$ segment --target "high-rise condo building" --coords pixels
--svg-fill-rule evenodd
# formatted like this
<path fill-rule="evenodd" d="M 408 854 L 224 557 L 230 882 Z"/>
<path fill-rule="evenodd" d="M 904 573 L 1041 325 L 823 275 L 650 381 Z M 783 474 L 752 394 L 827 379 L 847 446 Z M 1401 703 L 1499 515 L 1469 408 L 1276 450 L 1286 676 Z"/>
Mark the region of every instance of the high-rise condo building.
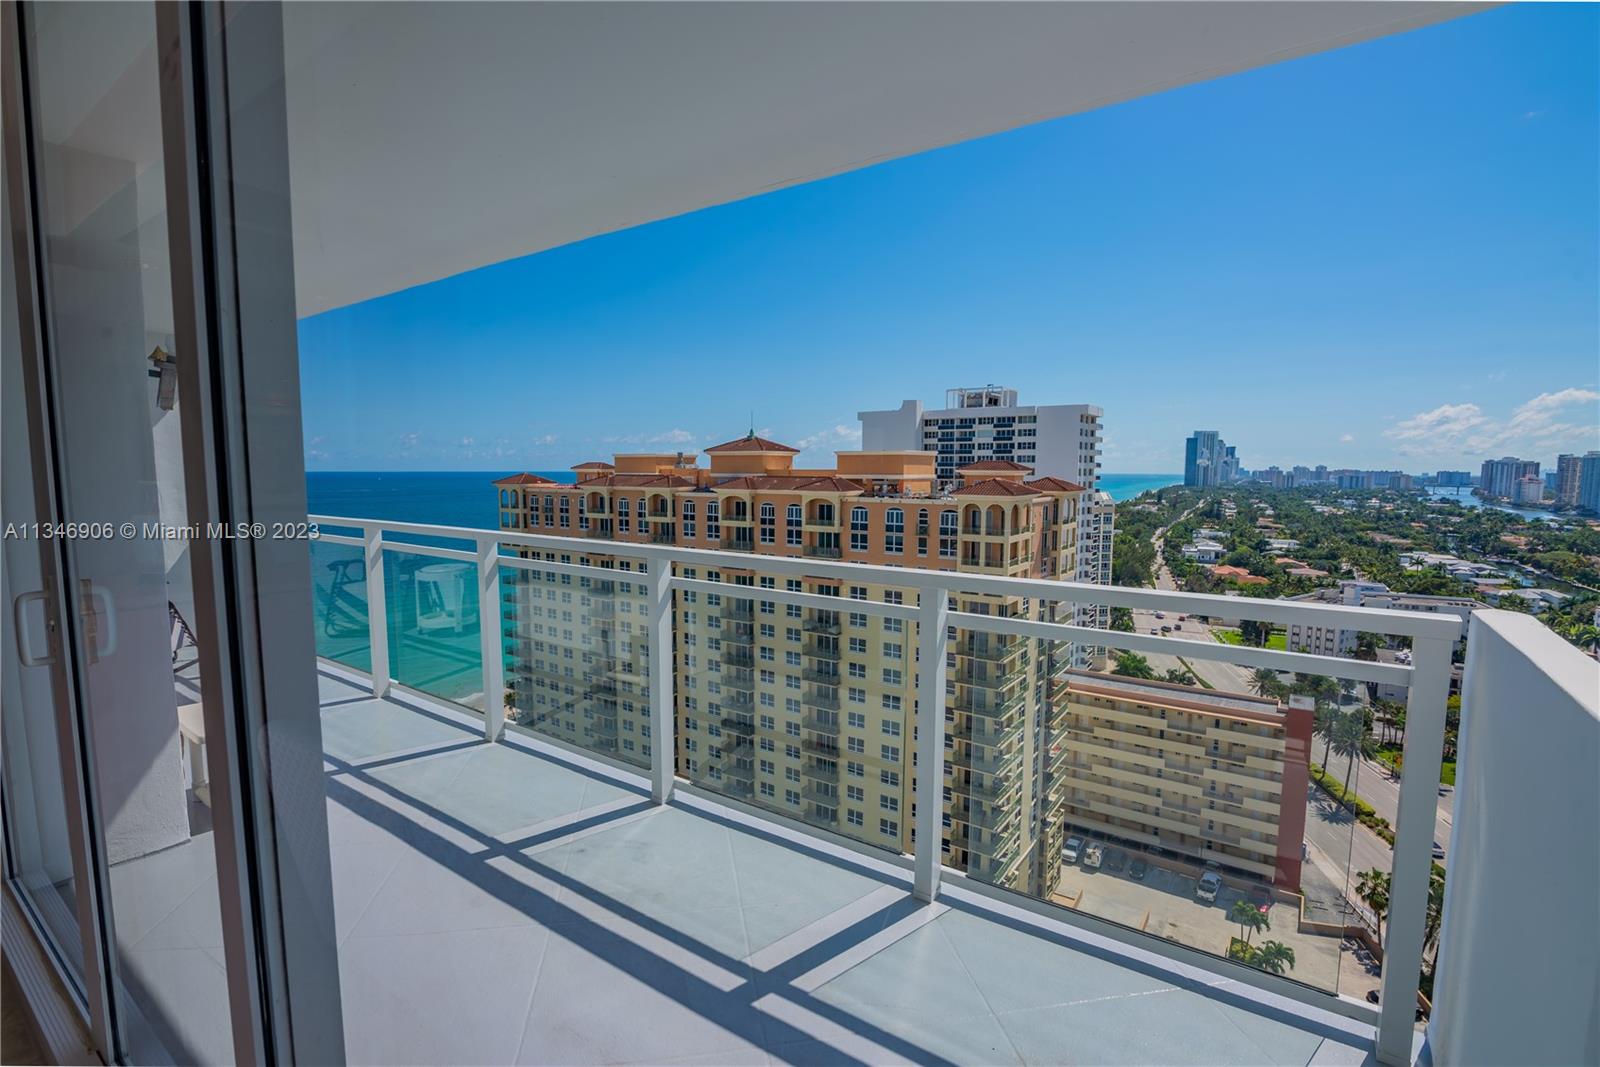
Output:
<path fill-rule="evenodd" d="M 1516 499 L 1521 479 L 1528 476 L 1538 477 L 1540 464 L 1536 461 L 1524 461 L 1511 456 L 1496 460 L 1484 461 L 1481 470 L 1480 487 L 1485 495 L 1497 498 Z"/>
<path fill-rule="evenodd" d="M 1530 474 L 1522 477 L 1517 480 L 1514 499 L 1517 504 L 1524 505 L 1534 505 L 1542 502 L 1544 495 L 1544 480 L 1536 474 Z"/>
<path fill-rule="evenodd" d="M 1102 408 L 1087 404 L 1021 405 L 1016 389 L 989 385 L 946 390 L 945 409 L 925 410 L 919 400 L 906 400 L 896 409 L 859 412 L 864 450 L 921 450 L 936 455 L 935 479 L 943 488 L 955 484 L 962 466 L 989 460 L 1019 462 L 1044 476 L 1065 479 L 1093 490 L 1098 486 L 1102 463 Z M 1077 580 L 1095 584 L 1111 583 L 1116 507 L 1108 493 L 1094 492 L 1083 498 L 1078 525 Z M 1110 628 L 1110 607 L 1076 607 L 1073 621 L 1080 625 Z M 1086 667 L 1104 655 L 1104 650 L 1082 645 L 1077 648 L 1078 665 Z"/>
<path fill-rule="evenodd" d="M 900 851 L 911 850 L 917 637 L 915 621 L 851 611 L 852 600 L 915 604 L 916 592 L 880 580 L 778 576 L 761 568 L 761 555 L 1065 580 L 1078 574 L 1078 524 L 1086 487 L 1006 459 L 975 461 L 957 469 L 953 486 L 941 487 L 934 453 L 908 450 L 843 451 L 833 469 L 795 469 L 796 449 L 752 435 L 707 449 L 708 467 L 683 453 L 618 455 L 613 463 L 580 463 L 571 486 L 526 474 L 499 482 L 501 528 L 573 538 L 572 551 L 517 550 L 526 557 L 615 568 L 615 582 L 555 573 L 516 583 L 505 592 L 506 675 L 515 718 L 560 740 L 637 764 L 647 761 L 650 744 L 644 586 L 626 553 L 590 551 L 586 539 L 725 550 L 741 558 L 677 567 L 681 575 L 726 586 L 727 593 L 688 588 L 675 593 L 677 771 L 689 780 L 862 841 Z M 947 862 L 981 879 L 1047 897 L 1058 881 L 1067 791 L 1064 687 L 1068 645 L 963 631 L 953 642 L 947 682 L 947 762 L 943 770 Z M 1066 608 L 1028 597 L 957 596 L 951 610 L 1063 620 Z M 838 599 L 834 609 L 761 599 L 781 581 L 785 590 Z"/>
<path fill-rule="evenodd" d="M 1585 454 L 1581 462 L 1579 472 L 1578 506 L 1592 514 L 1600 515 L 1600 451 L 1590 451 Z"/>
<path fill-rule="evenodd" d="M 1218 432 L 1213 430 L 1195 430 L 1185 443 L 1184 486 L 1211 487 L 1227 483 L 1238 477 L 1239 461 L 1235 447 L 1227 445 Z"/>
<path fill-rule="evenodd" d="M 1600 455 L 1600 453 L 1591 452 L 1584 456 L 1573 454 L 1562 454 L 1557 458 L 1556 484 L 1554 492 L 1555 501 L 1559 506 L 1576 507 L 1582 502 L 1582 491 L 1583 465 L 1586 457 Z"/>
<path fill-rule="evenodd" d="M 1442 487 L 1466 487 L 1472 485 L 1472 477 L 1469 471 L 1446 471 L 1442 470 L 1437 472 L 1436 477 L 1437 484 Z"/>
<path fill-rule="evenodd" d="M 919 450 L 936 454 L 936 478 L 944 485 L 954 484 L 960 466 L 991 459 L 1016 461 L 1044 475 L 1067 479 L 1091 489 L 1097 487 L 1101 470 L 1102 408 L 1086 404 L 1022 405 L 1016 389 L 990 385 L 946 390 L 946 408 L 925 411 L 920 400 L 905 400 L 898 409 L 859 412 L 864 450 Z"/>

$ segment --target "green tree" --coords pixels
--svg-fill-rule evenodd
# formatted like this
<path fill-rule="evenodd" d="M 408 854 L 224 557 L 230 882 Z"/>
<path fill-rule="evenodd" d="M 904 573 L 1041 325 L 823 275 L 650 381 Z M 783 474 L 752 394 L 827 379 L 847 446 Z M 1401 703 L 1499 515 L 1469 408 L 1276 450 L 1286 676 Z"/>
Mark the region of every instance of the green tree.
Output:
<path fill-rule="evenodd" d="M 1111 629 L 1120 632 L 1135 632 L 1135 626 L 1131 610 L 1123 607 L 1113 607 L 1111 613 Z"/>
<path fill-rule="evenodd" d="M 1359 874 L 1356 887 L 1357 896 L 1369 906 L 1378 924 L 1378 931 L 1381 939 L 1383 927 L 1386 920 L 1390 902 L 1391 874 L 1376 868 L 1372 868 Z"/>
<path fill-rule="evenodd" d="M 1156 676 L 1154 671 L 1145 657 L 1134 652 L 1125 650 L 1116 654 L 1113 674 L 1142 679 L 1153 680 Z"/>
<path fill-rule="evenodd" d="M 1319 703 L 1315 708 L 1313 724 L 1313 735 L 1323 739 L 1325 745 L 1321 764 L 1325 770 L 1328 766 L 1328 760 L 1337 726 L 1342 717 L 1336 708 L 1329 704 Z"/>
<path fill-rule="evenodd" d="M 1257 668 L 1250 676 L 1249 687 L 1256 695 L 1264 697 L 1275 694 L 1283 686 L 1276 671 L 1266 668 Z"/>
<path fill-rule="evenodd" d="M 1293 968 L 1296 962 L 1294 950 L 1280 941 L 1264 941 L 1259 948 L 1255 949 L 1250 961 L 1254 966 L 1273 974 L 1284 974 L 1286 970 Z"/>
<path fill-rule="evenodd" d="M 1357 758 L 1371 754 L 1372 747 L 1363 714 L 1353 712 L 1337 716 L 1330 741 L 1333 753 L 1349 759 L 1343 786 L 1348 796 L 1350 782 Z"/>
<path fill-rule="evenodd" d="M 1165 681 L 1176 684 L 1190 686 L 1197 686 L 1197 678 L 1191 671 L 1172 667 L 1165 672 Z"/>
<path fill-rule="evenodd" d="M 1247 946 L 1250 945 L 1252 934 L 1257 931 L 1270 929 L 1270 918 L 1247 899 L 1242 898 L 1235 901 L 1229 913 L 1230 921 L 1239 924 L 1241 931 L 1241 938 Z"/>

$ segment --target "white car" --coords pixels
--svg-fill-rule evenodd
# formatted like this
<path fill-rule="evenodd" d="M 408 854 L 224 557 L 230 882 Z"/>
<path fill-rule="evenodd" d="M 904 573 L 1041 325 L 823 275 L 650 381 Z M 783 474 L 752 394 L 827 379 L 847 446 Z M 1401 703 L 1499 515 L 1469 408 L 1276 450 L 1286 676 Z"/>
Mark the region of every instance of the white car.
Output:
<path fill-rule="evenodd" d="M 1068 839 L 1064 845 L 1062 852 L 1063 862 L 1070 864 L 1077 864 L 1084 843 L 1081 838 L 1074 836 Z"/>
<path fill-rule="evenodd" d="M 1214 902 L 1223 884 L 1220 876 L 1216 872 L 1208 871 L 1201 876 L 1196 885 L 1195 894 L 1198 899 L 1208 902 Z"/>
<path fill-rule="evenodd" d="M 1083 854 L 1083 866 L 1092 869 L 1098 869 L 1102 862 L 1102 848 L 1098 842 L 1091 842 L 1085 848 Z"/>

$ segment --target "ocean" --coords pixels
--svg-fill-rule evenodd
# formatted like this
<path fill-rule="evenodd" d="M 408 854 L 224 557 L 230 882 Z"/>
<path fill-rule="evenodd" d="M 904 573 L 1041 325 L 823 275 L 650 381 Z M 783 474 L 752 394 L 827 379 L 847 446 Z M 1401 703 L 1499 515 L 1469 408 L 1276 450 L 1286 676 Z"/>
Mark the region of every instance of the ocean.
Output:
<path fill-rule="evenodd" d="M 492 483 L 510 472 L 307 472 L 308 512 L 321 515 L 492 529 L 498 526 L 497 498 Z M 1099 486 L 1119 502 L 1150 490 L 1181 483 L 1181 474 L 1104 474 Z M 570 483 L 576 479 L 571 471 L 534 471 L 555 481 Z"/>

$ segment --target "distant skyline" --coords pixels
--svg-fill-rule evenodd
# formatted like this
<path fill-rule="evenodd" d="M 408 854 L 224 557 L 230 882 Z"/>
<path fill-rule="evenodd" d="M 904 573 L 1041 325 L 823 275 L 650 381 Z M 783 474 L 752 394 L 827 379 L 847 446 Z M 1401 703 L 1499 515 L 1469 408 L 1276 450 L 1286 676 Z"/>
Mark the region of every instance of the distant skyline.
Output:
<path fill-rule="evenodd" d="M 827 464 L 834 449 L 860 447 L 856 413 L 916 398 L 940 407 L 945 388 L 993 382 L 1018 388 L 1024 403 L 1091 403 L 1104 407 L 1107 472 L 1180 472 L 1185 438 L 1195 429 L 1219 429 L 1248 469 L 1298 465 L 1413 470 L 1468 469 L 1505 454 L 1552 463 L 1556 454 L 1600 448 L 1600 102 L 1600 8 L 1507 6 L 1419 30 L 961 144 L 517 259 L 306 319 L 299 325 L 307 466 L 314 470 L 557 469 L 619 451 L 701 449 L 751 428 L 804 449 L 800 463 Z"/>

